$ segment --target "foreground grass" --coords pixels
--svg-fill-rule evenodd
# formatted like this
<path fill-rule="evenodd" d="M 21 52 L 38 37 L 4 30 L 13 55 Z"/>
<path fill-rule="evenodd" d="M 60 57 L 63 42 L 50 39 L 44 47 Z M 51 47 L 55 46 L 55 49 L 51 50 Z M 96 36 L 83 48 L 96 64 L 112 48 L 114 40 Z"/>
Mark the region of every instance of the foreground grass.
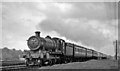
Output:
<path fill-rule="evenodd" d="M 114 60 L 89 60 L 91 61 L 81 62 L 77 62 L 65 64 L 59 64 L 51 66 L 43 67 L 39 68 L 42 69 L 118 69 L 118 61 Z"/>

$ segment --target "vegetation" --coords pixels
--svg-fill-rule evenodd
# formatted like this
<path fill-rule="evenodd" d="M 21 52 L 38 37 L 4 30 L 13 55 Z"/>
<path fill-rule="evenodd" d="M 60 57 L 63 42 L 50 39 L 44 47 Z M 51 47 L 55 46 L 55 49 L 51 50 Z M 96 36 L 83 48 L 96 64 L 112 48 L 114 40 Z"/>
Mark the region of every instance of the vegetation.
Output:
<path fill-rule="evenodd" d="M 23 53 L 21 50 L 9 49 L 6 47 L 2 49 L 0 49 L 0 53 L 1 55 L 0 60 L 6 61 L 10 61 L 19 60 L 20 56 L 21 58 Z"/>

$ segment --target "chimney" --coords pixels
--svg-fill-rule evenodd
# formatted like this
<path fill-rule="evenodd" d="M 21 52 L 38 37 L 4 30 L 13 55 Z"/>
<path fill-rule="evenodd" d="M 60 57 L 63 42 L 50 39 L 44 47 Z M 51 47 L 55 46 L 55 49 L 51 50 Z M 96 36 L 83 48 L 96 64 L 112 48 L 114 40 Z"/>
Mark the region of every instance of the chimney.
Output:
<path fill-rule="evenodd" d="M 35 34 L 36 36 L 40 37 L 40 31 L 36 31 Z"/>

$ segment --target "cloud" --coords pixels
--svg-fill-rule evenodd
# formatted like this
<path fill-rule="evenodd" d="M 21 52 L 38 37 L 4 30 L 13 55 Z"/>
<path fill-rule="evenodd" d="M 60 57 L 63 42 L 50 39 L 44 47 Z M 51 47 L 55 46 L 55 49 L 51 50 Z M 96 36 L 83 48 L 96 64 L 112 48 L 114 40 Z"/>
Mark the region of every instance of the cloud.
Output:
<path fill-rule="evenodd" d="M 60 34 L 58 35 L 65 37 L 65 38 L 73 41 L 79 43 L 79 42 L 87 46 L 92 47 L 97 50 L 104 51 L 110 46 L 111 46 L 110 52 L 111 51 L 113 51 L 111 54 L 115 52 L 112 50 L 114 47 L 112 45 L 114 40 L 115 40 L 117 36 L 116 31 L 118 28 L 116 27 L 118 23 L 117 24 L 117 20 L 116 3 L 68 3 L 71 4 L 71 9 L 68 10 L 66 14 L 63 13 L 59 11 L 60 10 L 55 8 L 55 7 L 50 8 L 50 12 L 48 13 L 44 12 L 47 14 L 47 19 L 43 21 L 40 23 L 39 24 L 40 29 L 41 29 L 47 32 L 55 31 L 56 32 Z M 55 12 L 58 11 L 57 13 Z"/>
<path fill-rule="evenodd" d="M 3 38 L 3 46 L 1 47 L 5 47 L 7 46 L 9 48 L 25 49 L 28 49 L 26 42 L 26 41 L 31 34 L 32 36 L 32 32 L 33 34 L 35 30 L 36 32 L 36 25 L 46 18 L 44 14 L 40 12 L 36 11 L 32 10 L 34 11 L 30 10 L 34 8 L 29 7 L 33 4 L 29 3 L 31 4 L 17 3 L 3 3 L 2 8 L 2 13 L 3 11 L 2 18 L 2 24 L 3 22 L 2 26 L 3 34 L 2 32 Z"/>
<path fill-rule="evenodd" d="M 32 35 L 34 35 L 34 33 L 36 30 L 40 30 L 41 32 L 41 36 L 51 35 L 53 37 L 59 37 L 66 40 L 67 41 L 73 42 L 77 44 L 83 45 L 96 50 L 107 51 L 103 50 L 110 46 L 111 46 L 112 49 L 112 46 L 108 44 L 112 44 L 112 42 L 114 39 L 116 35 L 115 34 L 116 21 L 116 3 L 107 3 L 99 2 L 101 3 L 95 2 L 83 2 L 75 3 L 77 2 L 71 3 L 73 2 L 65 3 L 48 3 L 50 2 L 44 3 L 45 2 L 41 3 L 12 3 L 6 2 L 8 3 L 3 3 L 3 13 L 2 17 L 3 23 L 2 29 L 3 27 L 3 46 L 7 46 L 11 48 L 17 48 L 24 49 L 28 49 L 26 42 L 27 38 Z M 110 51 L 113 51 L 111 48 Z M 110 53 L 108 54 L 112 54 L 114 53 Z"/>
<path fill-rule="evenodd" d="M 71 18 L 69 17 L 75 18 L 84 17 L 82 18 L 92 19 L 107 20 L 116 19 L 117 9 L 117 4 L 114 2 L 110 3 L 98 2 L 80 2 L 76 3 L 77 2 L 73 3 L 68 3 L 71 4 L 72 4 L 72 10 L 71 10 L 65 15 L 62 16 L 64 17 Z"/>
<path fill-rule="evenodd" d="M 58 7 L 62 12 L 66 12 L 70 11 L 71 8 L 72 10 L 72 5 L 67 3 L 54 3 L 55 7 Z"/>
<path fill-rule="evenodd" d="M 113 44 L 108 44 L 110 45 L 107 45 L 103 47 L 101 47 L 101 49 L 99 51 L 106 54 L 110 55 L 113 55 L 114 57 L 115 53 L 115 46 L 114 48 Z M 112 54 L 110 54 L 110 53 L 111 53 Z"/>
<path fill-rule="evenodd" d="M 53 19 L 47 19 L 43 21 L 40 24 L 40 28 L 45 29 L 43 30 L 48 32 L 52 31 L 56 31 L 58 33 L 62 36 L 66 37 L 66 38 L 77 42 L 80 41 L 84 44 L 89 46 L 93 46 L 97 49 L 98 49 L 103 46 L 111 42 L 110 41 L 109 39 L 114 36 L 112 35 L 114 34 L 113 32 L 108 29 L 110 28 L 106 28 L 107 26 L 103 24 L 104 25 L 100 24 L 101 22 L 95 20 L 95 21 L 84 19 L 86 20 L 82 19 L 65 19 L 67 20 L 63 19 L 57 19 L 53 21 Z"/>
<path fill-rule="evenodd" d="M 0 16 L 0 40 L 1 38 L 0 43 L 0 47 L 2 47 L 2 16 Z M 0 15 L 2 15 L 2 3 L 0 3 Z"/>

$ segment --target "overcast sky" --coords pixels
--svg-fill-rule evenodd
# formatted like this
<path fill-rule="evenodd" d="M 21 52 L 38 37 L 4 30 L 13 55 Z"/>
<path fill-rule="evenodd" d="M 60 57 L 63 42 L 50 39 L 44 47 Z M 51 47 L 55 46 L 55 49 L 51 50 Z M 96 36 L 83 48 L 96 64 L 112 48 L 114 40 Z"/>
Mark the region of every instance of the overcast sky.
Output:
<path fill-rule="evenodd" d="M 35 34 L 33 33 L 37 30 L 40 30 L 41 32 L 41 36 L 46 37 L 44 36 L 49 35 L 53 37 L 56 36 L 64 39 L 67 41 L 73 42 L 82 45 L 87 46 L 87 48 L 91 48 L 111 55 L 114 55 L 114 49 L 113 42 L 116 38 L 117 33 L 114 32 L 119 28 L 117 28 L 118 24 L 118 19 L 116 18 L 118 14 L 117 13 L 117 3 L 113 2 L 71 2 L 59 3 L 51 2 L 53 3 L 45 2 L 38 3 L 34 2 L 5 2 L 7 3 L 2 3 L 2 47 L 7 47 L 11 49 L 13 48 L 18 49 L 28 49 L 26 40 L 31 36 Z"/>

